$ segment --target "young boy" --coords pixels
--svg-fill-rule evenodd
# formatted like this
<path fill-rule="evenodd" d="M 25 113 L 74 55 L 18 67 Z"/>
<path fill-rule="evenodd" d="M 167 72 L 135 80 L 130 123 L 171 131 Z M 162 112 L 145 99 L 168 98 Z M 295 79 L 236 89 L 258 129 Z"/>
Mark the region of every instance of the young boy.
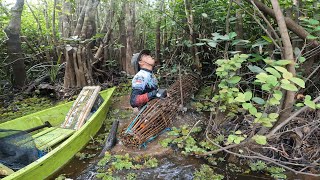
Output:
<path fill-rule="evenodd" d="M 155 61 L 150 55 L 150 50 L 143 50 L 139 53 L 134 54 L 131 60 L 131 62 L 134 68 L 137 73 L 134 77 L 132 81 L 132 90 L 130 99 L 130 103 L 132 107 L 138 107 L 139 109 L 144 106 L 147 102 L 157 97 L 160 98 L 164 98 L 168 95 L 165 89 L 158 89 L 158 82 L 152 71 L 155 65 Z"/>

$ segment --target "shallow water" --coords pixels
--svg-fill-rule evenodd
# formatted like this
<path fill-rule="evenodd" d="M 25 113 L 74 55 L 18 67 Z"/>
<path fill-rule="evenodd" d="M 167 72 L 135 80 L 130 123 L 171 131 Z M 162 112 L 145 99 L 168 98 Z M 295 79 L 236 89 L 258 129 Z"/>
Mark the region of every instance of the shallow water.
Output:
<path fill-rule="evenodd" d="M 201 164 L 201 160 L 193 158 L 188 158 L 187 162 L 184 157 L 179 156 L 169 156 L 159 160 L 159 166 L 155 168 L 144 169 L 140 170 L 124 170 L 118 173 L 114 173 L 113 177 L 117 177 L 121 179 L 125 179 L 128 173 L 136 173 L 136 179 L 146 179 L 163 180 L 182 179 L 189 180 L 193 179 L 193 174 L 196 168 L 199 168 Z M 96 165 L 92 165 L 79 175 L 73 178 L 81 180 L 90 179 L 96 179 L 95 176 L 97 169 L 98 169 Z"/>

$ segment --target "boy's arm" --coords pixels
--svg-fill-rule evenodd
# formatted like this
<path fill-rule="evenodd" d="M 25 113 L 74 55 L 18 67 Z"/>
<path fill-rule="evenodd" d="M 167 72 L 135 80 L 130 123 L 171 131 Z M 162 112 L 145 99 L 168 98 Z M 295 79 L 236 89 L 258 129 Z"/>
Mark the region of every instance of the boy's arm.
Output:
<path fill-rule="evenodd" d="M 132 107 L 139 107 L 143 105 L 152 99 L 155 98 L 157 91 L 155 90 L 147 93 L 143 93 L 144 90 L 146 85 L 145 78 L 142 76 L 136 75 L 132 81 L 132 90 L 130 99 L 130 103 Z"/>
<path fill-rule="evenodd" d="M 143 105 L 149 101 L 150 100 L 154 98 L 155 98 L 157 91 L 155 90 L 148 93 L 144 93 L 143 95 L 143 91 L 139 89 L 133 89 L 131 94 L 130 103 L 132 107 L 139 107 Z"/>

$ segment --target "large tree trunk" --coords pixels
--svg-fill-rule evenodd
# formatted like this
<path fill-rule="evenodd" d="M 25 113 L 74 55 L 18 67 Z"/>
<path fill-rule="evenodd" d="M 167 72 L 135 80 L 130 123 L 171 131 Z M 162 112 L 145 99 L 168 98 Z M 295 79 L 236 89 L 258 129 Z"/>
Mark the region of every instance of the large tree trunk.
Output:
<path fill-rule="evenodd" d="M 59 28 L 61 32 L 63 38 L 69 38 L 71 35 L 71 4 L 69 1 L 64 1 L 62 7 L 62 11 L 60 19 L 61 23 L 60 22 L 61 27 Z"/>
<path fill-rule="evenodd" d="M 126 69 L 126 44 L 127 46 L 126 39 L 126 35 L 125 20 L 126 2 L 123 2 L 122 7 L 122 11 L 120 15 L 119 22 L 118 20 L 119 26 L 120 38 L 120 42 L 122 46 L 120 49 L 120 63 L 121 69 L 125 71 Z"/>
<path fill-rule="evenodd" d="M 195 42 L 194 24 L 193 16 L 192 11 L 192 0 L 184 0 L 185 7 L 185 11 L 188 23 L 187 22 L 189 29 L 189 39 L 191 44 L 193 45 L 191 49 L 191 53 L 193 57 L 194 61 L 194 63 L 195 67 L 199 70 L 201 70 L 201 66 L 200 59 L 199 59 L 197 46 L 194 46 Z"/>
<path fill-rule="evenodd" d="M 131 64 L 131 60 L 133 53 L 134 49 L 133 46 L 134 30 L 133 25 L 134 27 L 135 11 L 135 3 L 133 2 L 128 2 L 126 8 L 126 25 L 127 29 L 126 44 L 126 63 L 125 61 L 126 71 L 127 73 L 132 75 L 136 73 L 134 70 L 133 66 Z"/>
<path fill-rule="evenodd" d="M 25 84 L 26 78 L 26 72 L 25 67 L 24 60 L 22 56 L 22 52 L 20 36 L 21 24 L 21 16 L 24 4 L 24 0 L 17 0 L 13 8 L 12 6 L 11 13 L 11 19 L 8 25 L 4 30 L 8 38 L 7 43 L 8 53 L 9 57 L 8 58 L 12 63 L 13 75 L 14 81 L 13 83 L 14 87 L 18 88 L 22 88 Z"/>
<path fill-rule="evenodd" d="M 295 68 L 295 63 L 294 59 L 293 50 L 288 31 L 283 14 L 280 8 L 280 6 L 278 0 L 271 0 L 271 1 L 279 28 L 283 45 L 284 57 L 284 59 L 293 61 L 292 62 L 292 63 L 288 65 L 287 66 L 288 71 L 292 73 L 294 77 L 296 73 Z M 284 100 L 283 107 L 282 106 L 283 113 L 281 113 L 279 120 L 277 123 L 278 124 L 280 123 L 290 116 L 291 111 L 293 106 L 295 94 L 295 92 L 291 91 L 286 91 L 286 95 Z"/>
<path fill-rule="evenodd" d="M 92 70 L 91 64 L 92 62 L 93 57 L 91 53 L 91 47 L 86 47 L 85 45 L 79 44 L 81 45 L 75 45 L 74 47 L 69 45 L 67 45 L 65 49 L 66 65 L 64 81 L 64 87 L 65 89 L 69 89 L 77 87 L 80 88 L 89 85 L 93 85 Z"/>
<path fill-rule="evenodd" d="M 54 5 L 52 15 L 52 31 L 53 41 L 56 46 L 57 41 L 56 34 L 56 28 L 55 23 L 56 11 L 55 11 L 57 7 L 57 1 L 59 0 L 54 0 Z"/>
<path fill-rule="evenodd" d="M 242 39 L 244 38 L 243 25 L 243 20 L 242 16 L 243 12 L 240 7 L 236 11 L 236 16 L 237 20 L 236 23 L 236 27 L 235 27 L 237 35 L 237 39 Z M 236 45 L 236 51 L 240 51 L 240 53 L 245 53 L 243 52 L 244 50 L 243 46 L 239 45 Z M 236 3 L 241 3 L 241 0 L 235 0 L 238 2 Z"/>
<path fill-rule="evenodd" d="M 161 22 L 162 18 L 161 17 L 163 16 L 159 15 L 157 19 L 156 32 L 156 42 L 155 49 L 156 53 L 155 51 L 155 56 L 156 60 L 160 61 L 161 59 L 160 55 L 161 49 L 161 33 L 160 35 L 161 29 L 160 30 L 161 26 Z M 161 2 L 159 2 L 159 5 L 158 9 L 161 13 L 162 12 L 164 1 L 165 0 L 161 0 Z"/>
<path fill-rule="evenodd" d="M 86 42 L 83 44 L 79 43 L 78 45 L 73 43 L 72 45 L 67 45 L 65 49 L 65 55 L 67 64 L 66 64 L 64 84 L 64 88 L 67 89 L 77 87 L 83 87 L 89 85 L 94 85 L 93 79 L 92 66 L 92 62 L 95 62 L 95 59 L 92 53 L 91 49 L 92 47 L 92 43 L 86 44 Z M 99 1 L 97 0 L 90 0 L 86 1 L 78 1 L 78 6 L 79 4 L 78 10 L 81 12 L 78 18 L 76 27 L 73 35 L 81 38 L 82 39 L 87 39 L 92 37 L 96 32 L 95 18 L 95 14 Z M 101 54 L 100 52 L 97 54 Z"/>
<path fill-rule="evenodd" d="M 77 23 L 75 29 L 73 33 L 73 36 L 79 36 L 80 38 L 81 31 L 83 24 L 86 13 L 86 7 L 88 7 L 89 3 L 90 5 L 92 1 L 90 0 L 89 0 L 85 3 L 87 4 L 83 7 L 82 8 L 78 18 Z"/>
<path fill-rule="evenodd" d="M 81 31 L 81 37 L 82 39 L 86 39 L 90 38 L 94 35 L 96 34 L 95 13 L 96 15 L 97 6 L 99 5 L 99 1 L 97 0 L 92 0 L 92 2 L 90 0 L 88 1 L 92 3 L 89 3 L 88 2 L 87 7 L 84 19 L 83 24 Z"/>

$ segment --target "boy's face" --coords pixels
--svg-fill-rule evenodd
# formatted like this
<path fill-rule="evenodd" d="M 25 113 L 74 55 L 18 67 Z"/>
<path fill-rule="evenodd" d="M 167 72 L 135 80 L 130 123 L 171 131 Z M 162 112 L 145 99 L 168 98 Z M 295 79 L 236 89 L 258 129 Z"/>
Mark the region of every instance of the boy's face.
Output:
<path fill-rule="evenodd" d="M 138 62 L 144 64 L 144 65 L 148 65 L 154 67 L 155 65 L 155 59 L 154 59 L 149 55 L 143 55 L 141 56 L 141 60 Z"/>

